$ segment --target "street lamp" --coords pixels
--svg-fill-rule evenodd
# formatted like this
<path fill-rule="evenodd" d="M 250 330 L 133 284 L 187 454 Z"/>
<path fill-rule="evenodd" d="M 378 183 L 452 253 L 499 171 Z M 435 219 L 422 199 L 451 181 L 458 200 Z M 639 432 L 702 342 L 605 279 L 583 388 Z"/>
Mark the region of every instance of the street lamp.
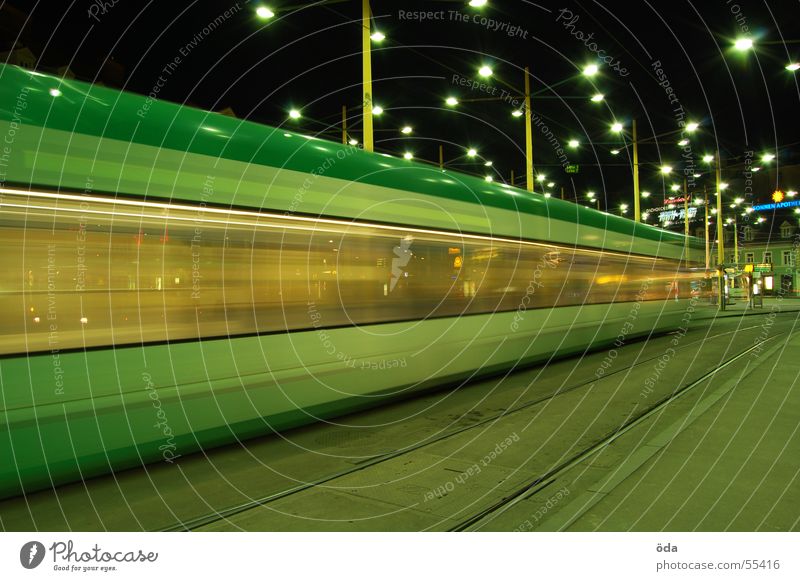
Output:
<path fill-rule="evenodd" d="M 459 103 L 460 102 L 456 98 L 451 96 L 451 97 L 446 98 L 445 103 L 449 106 L 453 107 L 458 105 Z"/>
<path fill-rule="evenodd" d="M 295 109 L 291 109 L 289 112 L 289 117 L 292 119 L 296 119 L 294 120 L 301 118 L 301 114 L 299 110 Z"/>
<path fill-rule="evenodd" d="M 601 102 L 604 100 L 604 95 L 600 93 L 597 93 L 590 98 L 591 101 L 596 103 Z"/>
<path fill-rule="evenodd" d="M 598 66 L 594 64 L 592 64 L 585 66 L 582 72 L 583 76 L 591 77 L 597 74 L 599 70 Z"/>
<path fill-rule="evenodd" d="M 622 203 L 619 206 L 621 213 L 621 214 L 625 214 L 627 212 L 628 208 L 628 204 Z"/>
<path fill-rule="evenodd" d="M 493 70 L 488 66 L 484 65 L 479 68 L 478 73 L 481 77 L 487 78 L 492 76 L 493 72 Z"/>
<path fill-rule="evenodd" d="M 750 38 L 740 38 L 735 41 L 734 46 L 735 49 L 742 52 L 749 50 L 753 47 L 753 40 Z"/>
<path fill-rule="evenodd" d="M 671 173 L 673 168 L 669 165 L 665 165 L 660 168 L 660 171 L 663 175 L 667 175 Z"/>
<path fill-rule="evenodd" d="M 517 118 L 522 116 L 523 115 L 523 111 L 518 109 L 512 111 L 512 116 Z"/>
<path fill-rule="evenodd" d="M 467 150 L 467 156 L 471 158 L 476 157 L 477 155 L 477 150 L 473 148 L 471 148 Z"/>
<path fill-rule="evenodd" d="M 599 204 L 600 202 L 598 198 L 596 198 L 596 195 L 594 191 L 590 191 L 588 192 L 587 192 L 586 196 L 588 200 L 596 205 L 596 208 L 599 212 Z"/>
<path fill-rule="evenodd" d="M 407 135 L 412 133 L 413 132 L 413 128 L 410 126 L 405 126 L 401 129 L 401 133 Z"/>
<path fill-rule="evenodd" d="M 381 32 L 376 30 L 375 32 L 370 35 L 370 39 L 375 42 L 382 42 L 387 37 Z"/>
<path fill-rule="evenodd" d="M 770 153 L 766 153 L 761 156 L 761 158 L 762 162 L 767 163 L 775 159 L 775 155 Z"/>
<path fill-rule="evenodd" d="M 786 65 L 785 69 L 791 72 L 796 72 L 794 71 L 800 70 L 800 63 L 795 62 L 787 65 Z"/>
<path fill-rule="evenodd" d="M 275 13 L 271 9 L 266 6 L 261 5 L 257 7 L 255 12 L 258 18 L 262 20 L 268 20 L 274 17 Z"/>
<path fill-rule="evenodd" d="M 617 133 L 621 132 L 623 130 L 623 126 L 622 123 L 618 122 L 614 122 L 611 126 L 611 131 Z"/>
<path fill-rule="evenodd" d="M 568 142 L 568 146 L 571 148 L 577 148 L 580 144 L 578 140 L 574 139 L 570 139 Z"/>
<path fill-rule="evenodd" d="M 699 127 L 699 123 L 695 122 L 691 122 L 686 125 L 686 131 L 691 133 L 696 131 Z"/>

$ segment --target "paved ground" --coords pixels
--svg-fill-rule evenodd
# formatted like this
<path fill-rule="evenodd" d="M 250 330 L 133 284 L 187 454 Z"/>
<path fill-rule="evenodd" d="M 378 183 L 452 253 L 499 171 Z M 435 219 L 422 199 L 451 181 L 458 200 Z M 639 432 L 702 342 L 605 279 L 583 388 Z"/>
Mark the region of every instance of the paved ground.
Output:
<path fill-rule="evenodd" d="M 710 320 L 693 319 L 690 331 L 626 344 L 614 352 L 602 351 L 419 398 L 340 419 L 337 425 L 317 425 L 184 459 L 176 465 L 153 466 L 0 503 L 0 527 L 7 530 L 158 530 L 185 521 L 202 530 L 799 530 L 800 396 L 796 382 L 800 369 L 800 301 L 767 299 L 762 310 L 731 309 Z M 214 516 L 224 509 L 272 496 L 258 506 Z"/>

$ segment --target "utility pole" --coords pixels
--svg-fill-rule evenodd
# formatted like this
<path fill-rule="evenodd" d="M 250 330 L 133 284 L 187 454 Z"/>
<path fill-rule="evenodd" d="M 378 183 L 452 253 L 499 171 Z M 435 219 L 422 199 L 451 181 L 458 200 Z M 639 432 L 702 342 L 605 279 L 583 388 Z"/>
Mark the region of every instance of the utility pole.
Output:
<path fill-rule="evenodd" d="M 723 229 L 723 199 L 721 184 L 721 161 L 719 149 L 717 152 L 715 169 L 716 173 L 717 208 L 717 222 L 718 264 L 721 265 L 724 263 L 724 252 Z"/>
<path fill-rule="evenodd" d="M 689 258 L 689 251 L 690 247 L 689 242 L 689 211 L 688 198 L 689 196 L 687 180 L 686 176 L 684 174 L 684 223 L 685 245 L 685 260 L 688 264 Z"/>
<path fill-rule="evenodd" d="M 527 190 L 534 193 L 533 158 L 532 122 L 531 100 L 530 93 L 530 77 L 529 68 L 525 66 L 525 109 L 526 131 L 526 174 Z"/>
<path fill-rule="evenodd" d="M 637 127 L 636 119 L 632 119 L 632 138 L 633 160 L 633 175 L 634 197 L 634 216 L 635 222 L 640 222 L 641 216 L 639 174 Z"/>
<path fill-rule="evenodd" d="M 342 144 L 347 144 L 347 106 L 343 104 L 342 109 Z"/>
<path fill-rule="evenodd" d="M 373 107 L 372 86 L 371 63 L 371 16 L 369 0 L 362 0 L 362 72 L 363 80 L 362 84 L 363 110 L 363 131 L 364 151 L 374 151 L 373 130 L 373 122 L 372 111 Z"/>
<path fill-rule="evenodd" d="M 709 228 L 709 216 L 708 197 L 707 193 L 706 186 L 704 186 L 704 209 L 705 214 L 704 223 L 705 247 L 705 265 L 706 273 L 708 272 L 710 265 L 710 251 Z"/>
<path fill-rule="evenodd" d="M 724 269 L 724 244 L 722 203 L 721 172 L 721 156 L 718 148 L 716 158 L 716 180 L 717 202 L 717 234 L 718 256 L 718 285 L 720 296 L 719 302 L 721 310 L 725 310 L 726 302 L 726 283 Z"/>

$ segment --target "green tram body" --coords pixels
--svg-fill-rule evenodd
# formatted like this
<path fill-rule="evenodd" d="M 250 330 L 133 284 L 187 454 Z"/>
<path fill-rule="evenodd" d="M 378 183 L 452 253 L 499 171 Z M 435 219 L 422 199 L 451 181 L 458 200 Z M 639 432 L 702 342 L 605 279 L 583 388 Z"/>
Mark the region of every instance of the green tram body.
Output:
<path fill-rule="evenodd" d="M 158 461 L 173 463 L 185 454 L 354 411 L 420 390 L 612 344 L 616 339 L 675 329 L 702 286 L 700 241 L 569 203 L 429 166 L 142 96 L 5 66 L 0 68 L 0 135 L 4 136 L 0 173 L 0 235 L 7 249 L 0 261 L 0 301 L 5 311 L 0 348 L 0 498 Z M 112 322 L 95 330 L 94 320 L 115 315 L 105 306 L 136 299 L 162 308 L 162 318 L 194 309 L 186 287 L 193 209 L 210 220 L 217 256 L 237 257 L 239 270 L 220 266 L 216 276 L 230 288 L 212 290 L 205 307 L 225 313 L 238 300 L 240 327 L 221 334 L 228 316 L 203 322 L 202 341 L 192 337 L 190 321 L 157 341 L 160 327 L 139 341 Z M 163 259 L 160 272 L 178 268 L 155 288 L 135 278 L 125 289 L 125 259 L 134 252 L 137 273 Z M 394 260 L 410 249 L 419 278 L 391 280 Z M 247 288 L 258 286 L 259 296 L 272 296 L 267 318 L 247 313 Z M 467 281 L 466 267 L 451 265 L 453 247 L 462 248 L 465 266 L 482 262 L 483 279 Z M 307 256 L 307 274 L 295 284 L 276 253 L 285 253 L 288 266 Z M 37 325 L 46 324 L 50 298 L 58 305 L 56 342 Z M 342 252 L 338 273 L 325 262 L 334 235 Z M 84 241 L 94 253 L 81 274 L 74 269 Z M 84 274 L 108 290 L 90 293 L 74 281 Z M 100 314 L 78 324 L 79 308 L 93 308 Z M 43 289 L 43 273 L 51 273 L 59 294 Z M 47 264 L 43 236 L 60 265 Z M 544 292 L 537 275 L 560 281 Z M 315 316 L 315 295 L 328 311 Z M 555 251 L 564 265 L 548 262 Z"/>

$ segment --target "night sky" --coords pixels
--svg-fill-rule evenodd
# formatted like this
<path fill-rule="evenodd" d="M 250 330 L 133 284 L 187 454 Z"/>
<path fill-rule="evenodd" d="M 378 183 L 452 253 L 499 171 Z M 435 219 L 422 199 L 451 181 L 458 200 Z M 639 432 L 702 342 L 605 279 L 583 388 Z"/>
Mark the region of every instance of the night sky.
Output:
<path fill-rule="evenodd" d="M 775 188 L 800 189 L 796 149 L 800 139 L 797 74 L 785 70 L 786 64 L 800 60 L 800 7 L 795 1 L 779 1 L 541 2 L 491 0 L 479 10 L 460 0 L 442 1 L 372 0 L 373 24 L 388 37 L 381 44 L 373 43 L 374 100 L 386 110 L 376 121 L 376 149 L 398 155 L 411 150 L 417 159 L 436 161 L 442 143 L 449 167 L 508 182 L 512 169 L 524 187 L 524 123 L 511 115 L 514 98 L 522 92 L 525 65 L 532 69 L 533 113 L 541 124 L 533 129 L 535 172 L 548 175 L 537 191 L 554 181 L 553 193 L 584 203 L 586 191 L 594 190 L 610 210 L 632 200 L 630 149 L 608 128 L 614 120 L 623 123 L 629 136 L 632 118 L 638 119 L 642 189 L 654 193 L 643 207 L 660 205 L 662 193 L 681 178 L 684 167 L 703 173 L 695 189 L 714 185 L 700 157 L 721 149 L 732 194 L 744 193 L 744 164 L 749 150 L 757 167 L 751 203 L 766 202 Z M 215 111 L 230 106 L 240 118 L 340 139 L 341 106 L 348 105 L 351 134 L 360 140 L 361 67 L 360 0 L 308 3 L 297 0 L 264 1 L 277 15 L 265 23 L 254 16 L 255 3 L 227 1 L 179 2 L 170 1 L 62 2 L 63 12 L 53 9 L 57 3 L 13 1 L 12 5 L 30 17 L 18 31 L 7 20 L 3 28 L 5 50 L 14 42 L 14 34 L 37 55 L 43 70 L 69 64 L 79 79 L 108 81 L 100 71 L 110 57 L 125 69 L 116 86 L 143 94 L 150 92 L 166 64 L 181 56 L 160 97 Z M 696 121 L 702 126 L 684 150 L 677 146 L 681 122 Z M 495 73 L 484 89 L 471 89 L 458 83 L 476 80 L 478 67 L 488 64 Z M 755 49 L 742 53 L 731 49 L 734 39 L 745 36 L 754 39 Z M 556 148 L 563 147 L 570 164 L 579 164 L 579 174 L 566 174 Z M 463 157 L 466 147 L 474 147 L 493 167 Z M 601 65 L 599 74 L 590 79 L 580 73 L 590 63 Z M 674 166 L 676 173 L 664 179 L 656 168 L 663 163 Z M 291 106 L 303 110 L 299 121 L 286 118 Z M 778 156 L 770 165 L 759 163 L 764 151 Z M 454 110 L 443 103 L 448 95 L 462 101 Z M 415 128 L 410 137 L 399 133 L 404 124 Z M 606 98 L 595 104 L 589 98 L 598 91 Z M 581 142 L 576 150 L 566 146 L 571 138 Z"/>

